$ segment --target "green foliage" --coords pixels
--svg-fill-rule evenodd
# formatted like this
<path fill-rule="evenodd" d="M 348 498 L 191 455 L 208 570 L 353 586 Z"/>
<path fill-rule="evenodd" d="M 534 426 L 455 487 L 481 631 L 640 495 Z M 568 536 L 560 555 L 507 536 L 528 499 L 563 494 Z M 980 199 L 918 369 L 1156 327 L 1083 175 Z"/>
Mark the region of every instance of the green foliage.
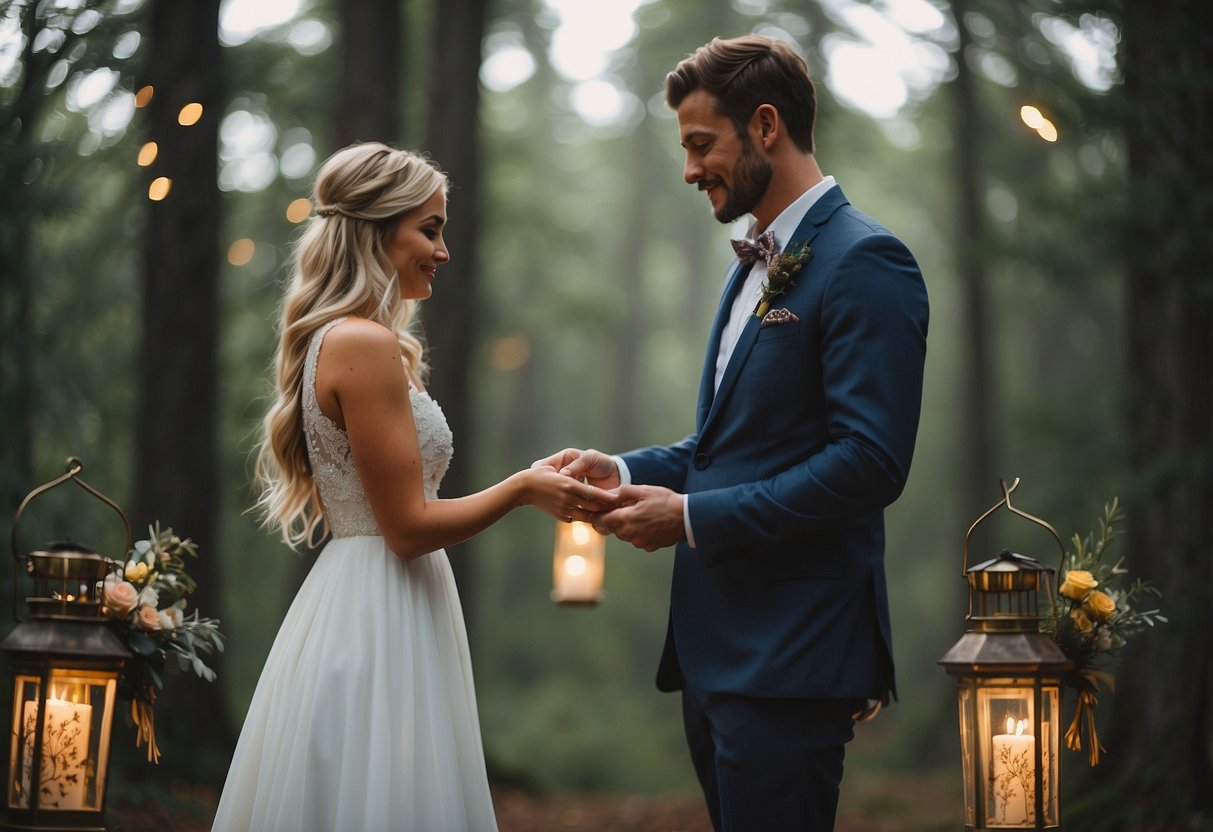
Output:
<path fill-rule="evenodd" d="M 1119 650 L 1131 638 L 1145 629 L 1167 621 L 1158 608 L 1145 610 L 1138 608 L 1150 596 L 1161 597 L 1161 592 L 1150 582 L 1139 577 L 1126 586 L 1121 586 L 1129 573 L 1123 556 L 1113 562 L 1103 560 L 1106 550 L 1118 535 L 1115 526 L 1125 519 L 1118 499 L 1114 498 L 1104 508 L 1097 532 L 1092 531 L 1083 536 L 1075 533 L 1072 538 L 1072 550 L 1066 554 L 1064 571 L 1059 574 L 1059 590 L 1049 616 L 1043 624 L 1044 631 L 1050 633 L 1075 665 L 1075 673 L 1094 665 L 1099 658 L 1101 666 L 1112 668 L 1119 657 Z M 1114 611 L 1108 615 L 1086 614 L 1080 624 L 1073 613 L 1087 609 L 1085 593 L 1066 592 L 1068 576 L 1072 572 L 1089 575 L 1099 592 L 1111 599 Z"/>

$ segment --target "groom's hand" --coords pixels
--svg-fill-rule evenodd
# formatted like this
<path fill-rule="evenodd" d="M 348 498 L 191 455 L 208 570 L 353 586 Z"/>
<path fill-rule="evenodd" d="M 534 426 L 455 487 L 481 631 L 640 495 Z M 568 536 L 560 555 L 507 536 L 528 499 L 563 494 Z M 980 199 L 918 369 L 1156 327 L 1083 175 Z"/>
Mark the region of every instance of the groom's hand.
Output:
<path fill-rule="evenodd" d="M 620 485 L 619 471 L 613 458 L 605 453 L 591 449 L 583 450 L 570 448 L 561 451 L 547 458 L 534 462 L 531 467 L 547 466 L 555 469 L 563 475 L 579 479 L 601 489 L 614 490 Z"/>
<path fill-rule="evenodd" d="M 617 491 L 621 507 L 593 515 L 592 520 L 594 526 L 600 533 L 611 534 L 632 545 L 650 552 L 673 545 L 686 538 L 683 514 L 684 495 L 662 487 L 643 485 L 627 485 Z"/>

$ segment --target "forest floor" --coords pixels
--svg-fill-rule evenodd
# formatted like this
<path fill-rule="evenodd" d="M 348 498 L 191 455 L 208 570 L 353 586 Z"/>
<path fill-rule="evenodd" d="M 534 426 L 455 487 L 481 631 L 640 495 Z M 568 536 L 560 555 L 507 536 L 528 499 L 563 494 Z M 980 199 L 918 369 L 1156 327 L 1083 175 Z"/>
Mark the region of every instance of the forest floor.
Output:
<path fill-rule="evenodd" d="M 542 797 L 511 789 L 494 789 L 494 800 L 500 832 L 713 832 L 702 802 L 697 796 L 559 795 Z M 949 832 L 960 827 L 959 783 L 884 775 L 854 778 L 845 783 L 835 832 Z M 106 812 L 107 828 L 112 832 L 203 832 L 209 829 L 218 795 L 213 790 L 179 784 L 173 790 L 171 800 L 113 806 Z"/>

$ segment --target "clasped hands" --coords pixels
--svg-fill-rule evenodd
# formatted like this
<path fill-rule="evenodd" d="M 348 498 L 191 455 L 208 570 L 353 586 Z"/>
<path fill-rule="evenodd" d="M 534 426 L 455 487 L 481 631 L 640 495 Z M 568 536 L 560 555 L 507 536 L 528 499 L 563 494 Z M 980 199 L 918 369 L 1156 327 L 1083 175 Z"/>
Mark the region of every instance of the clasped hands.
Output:
<path fill-rule="evenodd" d="M 599 533 L 612 535 L 636 547 L 650 552 L 676 544 L 686 537 L 683 516 L 683 495 L 663 487 L 646 485 L 622 485 L 616 463 L 611 456 L 596 450 L 566 449 L 536 462 L 531 467 L 549 467 L 564 475 L 583 482 L 588 486 L 587 498 L 596 494 L 603 499 L 566 507 L 564 520 L 590 522 Z"/>

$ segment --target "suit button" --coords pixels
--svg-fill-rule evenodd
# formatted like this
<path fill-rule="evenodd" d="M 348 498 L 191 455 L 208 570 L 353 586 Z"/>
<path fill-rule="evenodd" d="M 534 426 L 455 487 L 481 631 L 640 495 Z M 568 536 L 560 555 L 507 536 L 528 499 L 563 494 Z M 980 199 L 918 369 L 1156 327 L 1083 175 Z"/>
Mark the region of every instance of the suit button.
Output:
<path fill-rule="evenodd" d="M 694 461 L 694 465 L 697 470 L 704 470 L 710 465 L 711 459 L 710 454 L 703 452 L 695 454 Z"/>

